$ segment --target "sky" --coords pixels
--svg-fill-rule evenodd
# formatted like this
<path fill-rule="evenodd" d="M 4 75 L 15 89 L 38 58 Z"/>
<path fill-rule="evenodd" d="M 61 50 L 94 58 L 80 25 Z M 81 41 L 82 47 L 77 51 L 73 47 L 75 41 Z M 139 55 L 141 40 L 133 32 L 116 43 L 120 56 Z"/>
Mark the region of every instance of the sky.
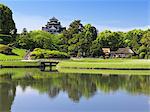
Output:
<path fill-rule="evenodd" d="M 105 29 L 116 31 L 126 31 L 134 29 L 145 29 L 150 28 L 150 0 L 0 0 L 0 4 L 1 3 L 7 6 L 12 10 L 13 14 L 14 21 L 15 21 L 18 32 L 21 32 L 23 28 L 27 28 L 28 31 L 33 30 L 39 30 L 44 26 L 46 25 L 47 21 L 54 16 L 58 19 L 59 19 L 62 24 L 62 26 L 68 27 L 70 23 L 74 21 L 75 20 L 81 20 L 81 23 L 85 25 L 86 24 L 91 24 L 97 28 L 100 31 L 107 30 Z"/>

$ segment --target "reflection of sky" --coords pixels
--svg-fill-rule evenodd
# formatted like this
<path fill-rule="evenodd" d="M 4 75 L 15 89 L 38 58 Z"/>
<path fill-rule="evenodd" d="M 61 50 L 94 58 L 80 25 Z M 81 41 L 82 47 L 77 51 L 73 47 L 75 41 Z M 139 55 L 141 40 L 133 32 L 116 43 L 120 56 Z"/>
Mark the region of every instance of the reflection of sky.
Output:
<path fill-rule="evenodd" d="M 32 87 L 27 87 L 24 92 L 19 85 L 16 90 L 16 96 L 14 102 L 14 103 L 12 106 L 12 111 L 15 112 L 24 112 L 22 111 L 29 112 L 74 112 L 107 112 L 105 111 L 110 112 L 116 111 L 119 112 L 144 112 L 148 111 L 149 107 L 148 102 L 148 97 L 142 95 L 138 95 L 134 96 L 135 95 L 129 95 L 128 93 L 121 91 L 117 91 L 112 93 L 106 94 L 103 92 L 99 91 L 92 97 L 88 99 L 82 97 L 78 103 L 76 101 L 76 103 L 70 100 L 68 97 L 67 93 L 61 92 L 60 92 L 58 96 L 54 98 L 50 98 L 47 94 L 40 94 L 37 90 L 30 88 Z"/>

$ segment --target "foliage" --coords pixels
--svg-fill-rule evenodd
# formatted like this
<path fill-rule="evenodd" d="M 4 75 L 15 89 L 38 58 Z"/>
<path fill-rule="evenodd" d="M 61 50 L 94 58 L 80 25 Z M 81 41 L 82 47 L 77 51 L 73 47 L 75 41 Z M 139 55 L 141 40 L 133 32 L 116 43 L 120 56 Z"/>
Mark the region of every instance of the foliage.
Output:
<path fill-rule="evenodd" d="M 9 34 L 13 31 L 11 30 L 16 30 L 15 24 L 13 19 L 12 16 L 12 11 L 6 6 L 2 4 L 0 4 L 0 33 L 3 34 Z M 13 32 L 16 33 L 16 32 L 17 31 Z"/>
<path fill-rule="evenodd" d="M 81 24 L 80 20 L 76 20 L 72 22 L 67 30 L 66 29 L 63 33 L 62 41 L 63 51 L 67 52 L 72 56 L 82 57 L 86 57 L 91 56 L 90 51 L 90 46 L 92 45 L 92 41 L 94 41 L 97 37 L 97 31 L 95 27 L 89 24 L 88 24 L 84 26 Z"/>
<path fill-rule="evenodd" d="M 146 54 L 144 53 L 146 52 L 142 52 L 139 54 L 139 58 L 142 59 L 144 58 Z"/>
<path fill-rule="evenodd" d="M 102 49 L 101 45 L 95 40 L 96 41 L 93 41 L 91 46 L 90 47 L 90 56 L 93 57 L 98 57 L 102 55 L 103 56 L 104 55 Z"/>
<path fill-rule="evenodd" d="M 148 30 L 147 30 L 142 37 L 140 41 L 142 45 L 139 49 L 138 51 L 139 53 L 139 57 L 142 58 L 148 58 L 146 59 L 150 58 L 150 31 Z"/>
<path fill-rule="evenodd" d="M 28 32 L 24 33 L 24 32 L 21 34 L 20 35 L 17 39 L 17 43 L 16 43 L 18 47 L 24 48 L 27 49 L 41 48 L 46 49 L 54 50 L 58 49 L 59 37 L 59 35 L 50 34 L 50 33 L 44 31 L 40 31 L 41 30 L 37 31 L 34 31 L 27 33 Z"/>
<path fill-rule="evenodd" d="M 34 59 L 39 59 L 43 58 L 44 59 L 57 58 L 69 58 L 69 55 L 66 53 L 58 51 L 52 50 L 53 51 L 49 50 L 41 49 L 39 48 L 38 48 L 34 49 L 34 50 L 31 54 L 31 58 Z"/>
<path fill-rule="evenodd" d="M 0 34 L 0 44 L 9 44 L 13 39 L 14 38 L 10 35 Z"/>
<path fill-rule="evenodd" d="M 62 40 L 62 47 L 61 45 L 62 51 L 67 52 L 72 55 L 75 56 L 77 56 L 79 45 L 78 46 L 79 42 L 79 39 L 82 38 L 82 34 L 81 34 L 83 27 L 83 26 L 80 21 L 81 20 L 76 20 L 72 22 L 67 30 L 63 31 L 63 36 L 61 42 Z"/>
<path fill-rule="evenodd" d="M 135 30 L 130 31 L 126 33 L 125 38 L 127 46 L 134 50 L 136 52 L 138 52 L 139 47 L 141 46 L 141 42 L 140 41 L 144 33 L 144 31 L 135 29 Z"/>
<path fill-rule="evenodd" d="M 104 31 L 100 33 L 99 34 L 97 38 L 98 43 L 104 48 L 110 48 L 112 50 L 116 50 L 120 47 L 125 47 L 123 43 L 124 43 L 123 38 L 124 40 L 123 35 L 121 32 L 112 32 L 107 30 L 105 31 Z"/>

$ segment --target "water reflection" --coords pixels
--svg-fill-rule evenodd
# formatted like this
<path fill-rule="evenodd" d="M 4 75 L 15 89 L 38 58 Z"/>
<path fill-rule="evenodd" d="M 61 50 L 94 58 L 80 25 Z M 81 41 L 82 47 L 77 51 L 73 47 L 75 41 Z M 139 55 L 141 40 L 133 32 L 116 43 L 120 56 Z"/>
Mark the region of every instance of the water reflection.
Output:
<path fill-rule="evenodd" d="M 11 75 L 10 74 L 6 74 L 6 77 L 1 76 L 6 80 L 0 79 L 0 112 L 9 112 L 11 110 L 11 106 L 15 97 L 16 90 L 16 86 L 15 83 L 13 83 L 11 79 Z"/>
<path fill-rule="evenodd" d="M 21 75 L 24 77 L 14 78 L 11 77 L 15 74 L 8 73 L 10 74 L 1 74 L 0 77 L 0 112 L 7 111 L 11 110 L 11 106 L 15 97 L 16 87 L 20 86 L 24 91 L 25 91 L 27 87 L 31 87 L 33 89 L 37 90 L 40 94 L 44 94 L 46 93 L 50 98 L 54 98 L 58 96 L 61 92 L 63 92 L 67 93 L 68 97 L 71 101 L 76 102 L 78 103 L 82 97 L 89 99 L 91 99 L 94 95 L 99 94 L 96 92 L 100 91 L 104 93 L 104 94 L 108 94 L 113 92 L 117 92 L 121 90 L 133 95 L 139 95 L 141 94 L 145 96 L 150 96 L 150 76 L 141 76 L 115 75 L 111 75 L 105 76 L 107 75 L 102 75 L 72 74 L 53 74 L 47 78 L 39 77 L 39 74 L 29 71 L 28 73 L 27 71 L 23 73 L 26 75 Z"/>
<path fill-rule="evenodd" d="M 73 101 L 74 101 L 78 102 L 82 96 L 89 98 L 93 96 L 98 90 L 107 94 L 107 93 L 114 92 L 120 90 L 124 90 L 131 94 L 135 95 L 139 94 L 143 94 L 149 96 L 150 94 L 150 77 L 148 76 L 112 76 L 92 75 L 81 75 L 77 74 L 73 75 L 67 74 L 65 76 L 65 74 L 58 77 L 45 79 L 35 79 L 31 78 L 30 80 L 28 79 L 17 80 L 16 82 L 23 88 L 25 88 L 28 86 L 32 87 L 32 88 L 36 89 L 41 93 L 47 93 L 51 98 L 55 97 L 60 93 L 58 92 L 63 91 L 67 93 L 69 98 Z"/>

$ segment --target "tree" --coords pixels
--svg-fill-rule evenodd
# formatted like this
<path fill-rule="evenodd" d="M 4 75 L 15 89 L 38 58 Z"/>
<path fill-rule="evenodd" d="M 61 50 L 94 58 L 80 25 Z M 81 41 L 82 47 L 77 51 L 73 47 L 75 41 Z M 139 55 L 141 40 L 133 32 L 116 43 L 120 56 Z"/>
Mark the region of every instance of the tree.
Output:
<path fill-rule="evenodd" d="M 38 30 L 39 31 L 34 31 L 27 33 L 22 33 L 17 39 L 17 45 L 21 47 L 21 48 L 30 49 L 38 48 L 47 49 L 54 50 L 58 50 L 58 44 L 59 40 L 58 36 L 57 36 L 53 34 L 51 34 L 47 32 Z"/>
<path fill-rule="evenodd" d="M 112 32 L 107 30 L 102 32 L 98 35 L 97 40 L 102 47 L 107 47 L 111 49 L 112 50 L 116 50 L 120 47 L 124 47 L 123 40 L 123 34 L 120 32 Z"/>
<path fill-rule="evenodd" d="M 78 54 L 79 54 L 84 57 L 92 56 L 90 54 L 90 47 L 92 46 L 92 42 L 97 38 L 97 31 L 95 27 L 90 24 L 88 24 L 84 26 L 82 32 L 81 34 L 80 32 L 79 44 L 78 42 L 79 47 Z"/>
<path fill-rule="evenodd" d="M 150 58 L 150 32 L 148 29 L 146 32 L 142 37 L 140 43 L 141 41 L 142 45 L 139 49 L 139 51 L 140 57 L 145 58 Z"/>
<path fill-rule="evenodd" d="M 141 46 L 141 42 L 140 41 L 143 35 L 144 31 L 135 29 L 135 30 L 130 31 L 126 33 L 126 37 L 125 38 L 127 46 L 134 50 L 136 52 L 138 52 L 139 47 Z"/>
<path fill-rule="evenodd" d="M 12 11 L 6 6 L 2 4 L 0 4 L 0 33 L 3 34 L 7 34 L 16 33 L 16 29 L 14 21 L 12 17 Z"/>
<path fill-rule="evenodd" d="M 96 40 L 94 41 L 93 41 L 91 46 L 90 47 L 90 56 L 92 57 L 96 57 L 103 56 L 104 55 L 102 49 L 101 45 L 99 44 L 97 40 Z"/>
<path fill-rule="evenodd" d="M 81 33 L 83 29 L 83 26 L 80 22 L 80 20 L 76 20 L 74 21 L 70 24 L 68 29 L 64 31 L 63 31 L 62 46 L 62 50 L 66 52 L 69 52 L 70 56 L 71 55 L 77 56 L 78 52 L 78 44 L 77 44 L 79 41 L 79 37 L 81 36 L 80 32 Z"/>
<path fill-rule="evenodd" d="M 22 48 L 25 49 L 31 49 L 35 48 L 35 45 L 33 39 L 31 37 L 30 33 L 25 33 L 27 34 L 21 33 L 23 34 L 18 35 L 16 39 L 16 47 Z"/>
<path fill-rule="evenodd" d="M 140 42 L 148 48 L 150 48 L 150 31 L 147 31 L 142 37 Z"/>

